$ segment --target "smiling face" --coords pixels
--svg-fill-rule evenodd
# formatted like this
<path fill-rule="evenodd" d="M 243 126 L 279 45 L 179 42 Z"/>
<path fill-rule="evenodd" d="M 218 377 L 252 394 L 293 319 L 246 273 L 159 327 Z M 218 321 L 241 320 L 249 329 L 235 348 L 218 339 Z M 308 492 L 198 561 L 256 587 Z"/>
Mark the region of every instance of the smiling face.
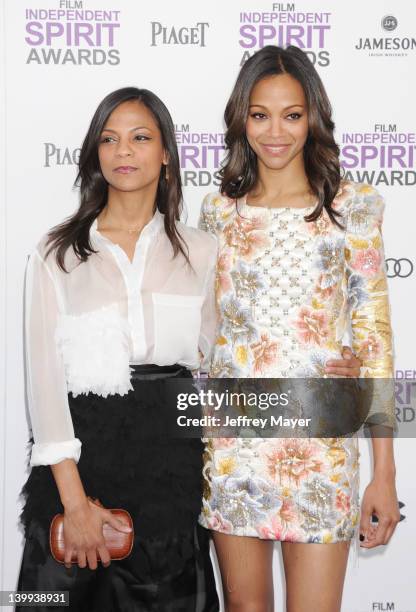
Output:
<path fill-rule="evenodd" d="M 139 101 L 133 100 L 120 104 L 110 115 L 104 127 L 99 140 L 98 153 L 101 171 L 110 188 L 125 192 L 139 191 L 148 189 L 157 188 L 162 165 L 167 163 L 167 155 L 163 146 L 161 134 L 155 119 L 147 107 Z"/>
<path fill-rule="evenodd" d="M 263 164 L 265 168 L 278 170 L 286 167 L 295 160 L 303 162 L 303 150 L 308 134 L 308 120 L 307 105 L 303 89 L 299 82 L 289 74 L 281 74 L 263 78 L 251 89 L 249 113 L 246 123 L 246 136 L 252 150 L 256 153 L 259 167 Z"/>

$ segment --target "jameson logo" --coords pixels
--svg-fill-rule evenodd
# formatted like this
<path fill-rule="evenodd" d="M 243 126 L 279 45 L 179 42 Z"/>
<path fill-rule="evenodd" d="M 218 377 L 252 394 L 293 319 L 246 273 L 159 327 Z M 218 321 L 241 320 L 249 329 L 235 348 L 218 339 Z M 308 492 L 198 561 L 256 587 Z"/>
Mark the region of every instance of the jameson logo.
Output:
<path fill-rule="evenodd" d="M 345 171 L 345 179 L 368 183 L 373 185 L 404 186 L 416 186 L 416 173 L 415 169 L 416 153 L 416 134 L 399 131 L 396 124 L 381 124 L 374 124 L 372 131 L 364 132 L 349 132 L 341 134 L 341 163 Z"/>
<path fill-rule="evenodd" d="M 217 170 L 223 158 L 225 149 L 223 132 L 202 132 L 192 130 L 189 124 L 175 125 L 176 138 L 178 146 L 183 182 L 184 186 L 213 186 L 218 187 L 221 181 Z"/>
<path fill-rule="evenodd" d="M 199 22 L 192 26 L 184 26 L 180 27 L 170 26 L 166 26 L 157 21 L 151 21 L 151 46 L 166 45 L 187 45 L 205 47 L 206 43 L 207 30 L 209 27 L 209 22 Z"/>
<path fill-rule="evenodd" d="M 395 30 L 397 27 L 398 23 L 397 19 L 393 16 L 392 15 L 388 15 L 388 16 L 383 17 L 381 24 L 383 29 L 390 32 L 391 31 Z"/>
<path fill-rule="evenodd" d="M 412 37 L 405 37 L 383 35 L 385 36 L 359 38 L 354 49 L 361 51 L 368 51 L 368 55 L 376 57 L 386 56 L 407 56 L 409 51 L 414 51 L 416 48 L 416 38 Z M 387 15 L 381 19 L 381 28 L 387 33 L 395 31 L 398 26 L 398 21 L 394 15 Z"/>
<path fill-rule="evenodd" d="M 277 45 L 283 47 L 294 45 L 305 51 L 313 63 L 324 68 L 330 64 L 330 54 L 327 49 L 328 43 L 328 36 L 331 29 L 331 13 L 325 12 L 304 12 L 293 3 L 273 3 L 268 10 L 260 11 L 257 6 L 255 11 L 240 12 L 239 17 L 240 24 L 239 31 L 239 45 L 243 49 L 243 53 L 240 64 L 241 66 L 255 52 L 267 45 Z"/>
<path fill-rule="evenodd" d="M 59 0 L 53 8 L 30 8 L 25 10 L 25 41 L 30 49 L 26 60 L 27 64 L 86 65 L 118 65 L 120 61 L 120 54 L 116 46 L 116 40 L 120 25 L 120 10 L 88 9 L 83 1 Z"/>

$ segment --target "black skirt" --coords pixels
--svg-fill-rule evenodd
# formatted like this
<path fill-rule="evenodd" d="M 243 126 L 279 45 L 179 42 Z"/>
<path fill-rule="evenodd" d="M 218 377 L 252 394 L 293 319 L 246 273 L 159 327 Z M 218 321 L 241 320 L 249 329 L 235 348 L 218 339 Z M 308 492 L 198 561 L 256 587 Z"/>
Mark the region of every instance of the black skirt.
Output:
<path fill-rule="evenodd" d="M 197 520 L 201 508 L 202 490 L 202 443 L 199 438 L 183 439 L 174 436 L 168 426 L 176 412 L 175 398 L 168 380 L 173 377 L 188 378 L 184 383 L 192 391 L 192 374 L 183 367 L 136 366 L 132 378 L 133 390 L 124 396 L 69 395 L 69 403 L 76 437 L 83 441 L 78 469 L 87 495 L 99 499 L 106 508 L 125 508 L 132 515 L 135 533 L 133 551 L 126 560 L 112 562 L 109 568 L 99 567 L 94 571 L 74 565 L 69 571 L 50 556 L 48 536 L 50 521 L 55 514 L 63 510 L 50 466 L 34 466 L 22 492 L 26 502 L 20 519 L 26 532 L 26 540 L 18 586 L 18 590 L 69 590 L 71 612 L 121 612 L 152 611 L 213 612 L 219 609 L 209 551 L 209 533 L 198 525 Z M 37 606 L 23 610 L 51 611 L 56 608 Z"/>

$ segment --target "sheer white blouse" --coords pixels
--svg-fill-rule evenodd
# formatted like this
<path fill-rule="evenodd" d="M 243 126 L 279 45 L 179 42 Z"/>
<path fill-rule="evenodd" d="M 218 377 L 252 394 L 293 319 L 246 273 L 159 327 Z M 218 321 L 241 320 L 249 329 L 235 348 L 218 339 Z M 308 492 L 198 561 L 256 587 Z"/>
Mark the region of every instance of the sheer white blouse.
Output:
<path fill-rule="evenodd" d="M 75 395 L 91 392 L 106 397 L 112 394 L 124 395 L 131 389 L 130 368 L 131 363 L 166 365 L 178 363 L 192 369 L 207 369 L 216 326 L 215 285 L 216 240 L 206 233 L 179 223 L 178 228 L 188 247 L 192 270 L 181 254 L 174 258 L 172 248 L 164 230 L 163 215 L 157 211 L 152 219 L 143 229 L 137 242 L 132 263 L 121 248 L 99 233 L 96 221 L 90 231 L 91 243 L 97 253 L 90 256 L 86 262 L 80 263 L 71 249 L 67 251 L 65 263 L 69 274 L 59 269 L 52 252 L 46 259 L 45 237 L 29 259 L 26 277 L 25 298 L 25 335 L 28 402 L 34 440 L 30 462 L 32 466 L 55 464 L 66 458 L 80 459 L 81 441 L 75 437 L 68 402 L 68 393 Z"/>

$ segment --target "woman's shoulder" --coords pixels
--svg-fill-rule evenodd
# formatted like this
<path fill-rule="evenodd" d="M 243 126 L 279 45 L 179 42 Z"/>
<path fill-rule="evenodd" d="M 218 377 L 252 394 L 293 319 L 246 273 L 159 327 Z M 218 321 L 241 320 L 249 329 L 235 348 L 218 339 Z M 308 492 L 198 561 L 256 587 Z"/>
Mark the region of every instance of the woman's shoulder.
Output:
<path fill-rule="evenodd" d="M 211 192 L 205 195 L 202 204 L 202 208 L 219 207 L 229 205 L 230 203 L 236 201 L 230 198 L 225 194 L 217 191 L 218 192 Z"/>
<path fill-rule="evenodd" d="M 47 254 L 48 248 L 48 242 L 49 234 L 48 232 L 43 235 L 38 240 L 32 252 L 34 254 L 35 254 L 43 259 L 45 259 Z"/>
<path fill-rule="evenodd" d="M 201 229 L 193 227 L 179 221 L 177 225 L 178 230 L 190 249 L 197 249 L 207 254 L 212 253 L 216 253 L 217 249 L 217 241 L 215 236 Z"/>
<path fill-rule="evenodd" d="M 334 201 L 334 208 L 341 211 L 341 209 L 347 210 L 353 208 L 357 205 L 363 206 L 367 206 L 370 212 L 377 213 L 378 210 L 383 209 L 384 205 L 384 199 L 378 190 L 372 185 L 365 183 L 360 183 L 348 180 L 342 180 L 338 191 Z"/>
<path fill-rule="evenodd" d="M 366 183 L 360 183 L 352 181 L 342 180 L 336 197 L 334 200 L 334 208 L 343 215 L 344 219 L 343 224 L 347 226 L 347 230 L 356 233 L 367 231 L 376 225 L 379 226 L 382 222 L 385 204 L 383 197 L 375 187 Z"/>
<path fill-rule="evenodd" d="M 53 253 L 51 253 L 49 237 L 49 232 L 46 232 L 37 242 L 31 252 L 29 258 L 33 260 L 33 259 L 37 259 L 43 263 L 49 266 L 53 266 L 54 260 Z"/>
<path fill-rule="evenodd" d="M 215 268 L 217 257 L 217 241 L 216 237 L 200 229 L 178 222 L 177 227 L 179 233 L 185 242 L 187 252 L 191 265 L 196 272 L 205 275 L 211 270 Z"/>
<path fill-rule="evenodd" d="M 221 223 L 226 220 L 235 208 L 235 204 L 236 200 L 220 192 L 213 192 L 207 194 L 204 198 L 202 204 L 199 225 L 199 227 L 205 231 L 214 234 L 221 228 Z"/>
<path fill-rule="evenodd" d="M 49 271 L 58 274 L 63 272 L 57 262 L 56 255 L 56 250 L 51 240 L 50 229 L 42 236 L 30 254 L 30 258 L 37 258 L 44 264 Z M 66 251 L 64 257 L 65 268 L 68 272 L 79 265 L 79 261 L 72 246 L 70 246 Z"/>

